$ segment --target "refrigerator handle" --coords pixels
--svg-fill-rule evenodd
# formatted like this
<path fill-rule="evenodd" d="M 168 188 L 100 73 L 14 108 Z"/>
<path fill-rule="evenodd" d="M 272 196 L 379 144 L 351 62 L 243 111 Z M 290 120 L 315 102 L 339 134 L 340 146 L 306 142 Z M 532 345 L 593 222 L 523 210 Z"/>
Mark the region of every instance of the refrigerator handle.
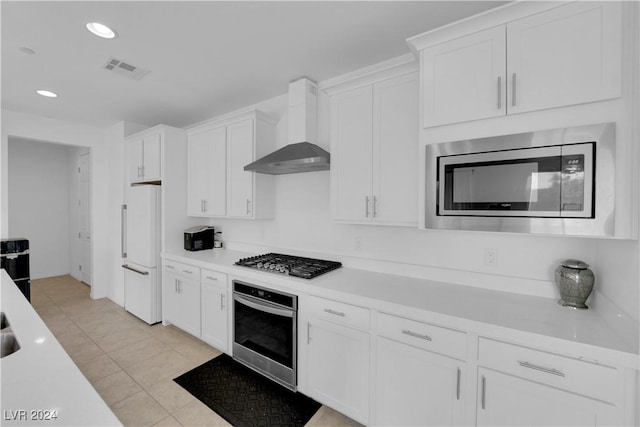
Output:
<path fill-rule="evenodd" d="M 126 240 L 127 212 L 127 205 L 122 203 L 121 208 L 121 254 L 122 258 L 126 258 L 127 256 Z"/>
<path fill-rule="evenodd" d="M 147 271 L 142 271 L 132 267 L 126 264 L 123 264 L 122 267 L 126 269 L 137 273 L 143 275 L 149 275 L 149 272 Z"/>

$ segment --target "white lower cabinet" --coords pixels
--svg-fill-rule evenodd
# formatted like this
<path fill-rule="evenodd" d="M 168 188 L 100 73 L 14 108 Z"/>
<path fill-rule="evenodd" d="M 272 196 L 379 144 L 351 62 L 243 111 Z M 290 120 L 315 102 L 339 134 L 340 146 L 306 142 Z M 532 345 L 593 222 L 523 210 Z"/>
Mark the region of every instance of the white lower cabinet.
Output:
<path fill-rule="evenodd" d="M 352 326 L 358 325 L 366 314 L 366 326 L 368 330 L 369 310 L 329 300 L 314 298 L 310 308 L 310 316 L 307 325 L 307 364 L 306 368 L 307 380 L 307 392 L 309 396 L 330 407 L 364 424 L 368 424 L 369 418 L 370 335 L 368 331 L 354 329 Z"/>
<path fill-rule="evenodd" d="M 201 339 L 211 345 L 224 352 L 228 352 L 229 323 L 228 319 L 229 311 L 229 306 L 226 274 L 211 270 L 203 269 L 201 275 Z"/>
<path fill-rule="evenodd" d="M 615 368 L 591 363 L 525 347 L 487 339 L 479 338 L 479 355 L 477 417 L 477 425 L 523 426 L 528 425 L 551 425 L 584 426 L 618 425 L 622 424 L 621 411 L 612 403 L 618 400 L 619 391 L 623 388 Z"/>
<path fill-rule="evenodd" d="M 429 351 L 433 349 L 446 353 L 460 354 L 465 357 L 466 334 L 444 328 L 380 313 L 378 319 L 378 336 L 376 341 L 375 356 L 376 363 L 374 401 L 375 425 L 430 426 L 443 426 L 460 425 L 464 423 L 465 405 L 465 372 L 466 362 Z"/>
<path fill-rule="evenodd" d="M 533 425 L 546 426 L 595 426 L 616 425 L 620 424 L 616 420 L 616 408 L 612 405 L 574 393 L 481 367 L 479 368 L 477 426 L 529 426 Z"/>
<path fill-rule="evenodd" d="M 201 324 L 200 291 L 200 269 L 192 266 L 168 260 L 165 260 L 163 270 L 163 296 L 164 300 L 163 321 L 171 323 L 196 337 L 200 337 Z"/>

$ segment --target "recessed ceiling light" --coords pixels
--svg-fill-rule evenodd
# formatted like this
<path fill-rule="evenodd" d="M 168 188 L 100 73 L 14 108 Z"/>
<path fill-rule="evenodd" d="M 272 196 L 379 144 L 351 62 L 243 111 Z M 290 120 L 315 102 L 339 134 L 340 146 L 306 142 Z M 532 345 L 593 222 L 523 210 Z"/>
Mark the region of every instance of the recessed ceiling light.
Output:
<path fill-rule="evenodd" d="M 58 97 L 59 96 L 55 93 L 47 90 L 36 90 L 36 94 L 37 92 L 39 95 L 47 97 L 54 98 Z"/>
<path fill-rule="evenodd" d="M 91 22 L 86 24 L 86 28 L 91 32 L 97 36 L 104 38 L 111 39 L 116 37 L 115 31 L 103 24 L 95 22 Z"/>

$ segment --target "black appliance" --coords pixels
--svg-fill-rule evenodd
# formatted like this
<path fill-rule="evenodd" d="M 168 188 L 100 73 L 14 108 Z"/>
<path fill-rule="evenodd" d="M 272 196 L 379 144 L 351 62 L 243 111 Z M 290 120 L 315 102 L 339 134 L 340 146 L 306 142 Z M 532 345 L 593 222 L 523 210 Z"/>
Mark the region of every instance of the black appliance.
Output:
<path fill-rule="evenodd" d="M 184 249 L 190 251 L 196 251 L 210 249 L 214 248 L 214 238 L 215 234 L 214 227 L 204 226 L 194 226 L 184 231 Z"/>
<path fill-rule="evenodd" d="M 241 259 L 234 264 L 237 265 L 269 272 L 307 279 L 311 279 L 320 275 L 341 267 L 343 265 L 339 262 L 322 260 L 274 253 L 267 254 Z"/>
<path fill-rule="evenodd" d="M 6 270 L 9 275 L 13 280 L 29 302 L 30 300 L 30 272 L 29 249 L 29 240 L 22 238 L 13 238 L 11 239 L 4 239 L 0 241 L 0 267 Z"/>
<path fill-rule="evenodd" d="M 234 280 L 233 285 L 234 317 L 234 330 L 233 353 L 234 359 L 289 389 L 296 390 L 297 379 L 296 375 L 297 357 L 297 296 Z"/>

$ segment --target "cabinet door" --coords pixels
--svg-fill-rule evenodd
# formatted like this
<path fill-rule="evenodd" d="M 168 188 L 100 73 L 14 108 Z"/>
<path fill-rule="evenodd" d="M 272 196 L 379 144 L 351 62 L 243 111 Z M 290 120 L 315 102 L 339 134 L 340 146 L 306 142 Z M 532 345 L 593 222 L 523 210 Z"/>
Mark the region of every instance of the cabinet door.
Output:
<path fill-rule="evenodd" d="M 375 425 L 398 425 L 443 426 L 460 425 L 464 424 L 463 363 L 458 361 L 385 338 L 379 337 L 377 343 L 376 390 L 375 404 L 376 414 Z"/>
<path fill-rule="evenodd" d="M 418 72 L 374 84 L 373 93 L 373 197 L 372 216 L 375 222 L 413 225 L 417 223 L 418 200 L 417 188 L 418 178 L 418 169 L 419 93 Z"/>
<path fill-rule="evenodd" d="M 316 319 L 312 319 L 308 326 L 308 364 L 307 368 L 308 384 L 308 390 L 311 397 L 364 424 L 368 424 L 369 400 L 369 337 L 368 333 L 363 332 Z"/>
<path fill-rule="evenodd" d="M 127 150 L 128 170 L 129 182 L 137 182 L 143 179 L 143 139 L 133 140 L 127 141 Z"/>
<path fill-rule="evenodd" d="M 575 2 L 507 24 L 507 63 L 509 86 L 508 108 L 509 114 L 588 102 L 617 97 L 621 95 L 621 2 Z"/>
<path fill-rule="evenodd" d="M 227 319 L 228 309 L 227 291 L 219 287 L 203 281 L 202 284 L 201 294 L 202 336 L 202 340 L 210 344 L 223 352 L 227 352 L 228 330 L 228 323 Z"/>
<path fill-rule="evenodd" d="M 178 326 L 185 331 L 197 337 L 200 336 L 201 321 L 200 290 L 200 282 L 193 279 L 178 278 L 179 309 L 179 321 Z"/>
<path fill-rule="evenodd" d="M 227 216 L 234 217 L 250 218 L 254 209 L 253 202 L 253 186 L 254 172 L 244 171 L 244 166 L 250 163 L 254 160 L 254 143 L 253 120 L 249 119 L 227 127 Z"/>
<path fill-rule="evenodd" d="M 168 322 L 177 325 L 179 324 L 179 305 L 178 282 L 177 284 L 178 276 L 169 272 L 163 271 L 162 276 L 162 284 L 163 292 L 162 296 L 163 300 L 162 306 L 163 322 Z"/>
<path fill-rule="evenodd" d="M 428 127 L 499 116 L 506 114 L 505 104 L 506 96 L 505 86 L 506 54 L 505 26 L 500 26 L 428 48 L 421 52 L 423 120 L 423 126 Z"/>
<path fill-rule="evenodd" d="M 372 160 L 371 156 L 372 132 L 372 86 L 366 86 L 331 96 L 331 138 L 332 212 L 333 219 L 341 220 L 362 221 L 370 220 L 372 216 Z"/>
<path fill-rule="evenodd" d="M 606 403 L 552 387 L 494 371 L 479 367 L 477 415 L 477 425 L 506 426 L 552 425 L 575 426 L 591 426 L 620 424 L 616 419 L 616 408 Z"/>
<path fill-rule="evenodd" d="M 143 156 L 143 177 L 145 181 L 150 181 L 161 180 L 161 133 L 156 133 L 144 137 Z"/>
<path fill-rule="evenodd" d="M 224 216 L 226 212 L 226 127 L 214 129 L 190 135 L 188 142 L 188 213 L 192 216 Z"/>

